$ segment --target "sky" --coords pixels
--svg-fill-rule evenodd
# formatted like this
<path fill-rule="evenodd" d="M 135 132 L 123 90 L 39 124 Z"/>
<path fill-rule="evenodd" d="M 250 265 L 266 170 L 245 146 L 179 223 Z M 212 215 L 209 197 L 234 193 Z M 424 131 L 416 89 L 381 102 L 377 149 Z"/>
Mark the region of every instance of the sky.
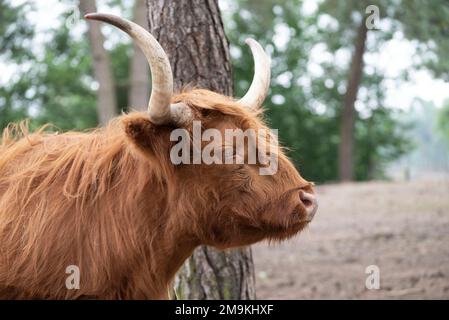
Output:
<path fill-rule="evenodd" d="M 398 33 L 376 53 L 365 54 L 365 72 L 372 68 L 382 69 L 387 78 L 385 83 L 386 89 L 386 106 L 408 110 L 415 98 L 431 101 L 438 107 L 442 106 L 444 100 L 449 99 L 449 83 L 433 78 L 429 72 L 424 70 L 411 72 L 410 81 L 398 83 L 397 79 L 403 71 L 412 68 L 415 51 L 413 44 L 403 38 L 402 34 Z M 43 43 L 48 35 L 45 30 L 59 25 L 61 13 L 65 11 L 67 4 L 56 0 L 49 0 L 43 1 L 29 0 L 35 4 L 37 10 L 28 17 L 36 27 L 36 44 Z M 5 64 L 0 61 L 0 84 L 7 82 L 15 70 L 15 66 Z M 310 73 L 319 72 L 319 59 L 325 59 L 325 54 L 320 52 L 319 46 L 314 53 L 315 61 L 313 59 L 309 69 Z M 302 9 L 304 13 L 313 13 L 317 8 L 318 0 L 305 0 Z M 107 48 L 114 41 L 126 39 L 123 35 L 105 27 L 106 32 L 112 36 L 106 37 L 111 43 L 105 43 Z M 104 6 L 104 1 L 98 1 L 100 11 L 120 14 Z M 278 38 L 279 43 L 288 41 L 283 34 L 281 27 Z M 226 10 L 228 1 L 220 0 L 220 6 L 222 10 Z M 76 24 L 78 30 L 77 34 L 83 35 L 83 24 Z M 17 4 L 26 0 L 12 0 Z M 79 19 L 75 14 L 73 19 Z M 347 54 L 343 59 L 348 59 Z"/>

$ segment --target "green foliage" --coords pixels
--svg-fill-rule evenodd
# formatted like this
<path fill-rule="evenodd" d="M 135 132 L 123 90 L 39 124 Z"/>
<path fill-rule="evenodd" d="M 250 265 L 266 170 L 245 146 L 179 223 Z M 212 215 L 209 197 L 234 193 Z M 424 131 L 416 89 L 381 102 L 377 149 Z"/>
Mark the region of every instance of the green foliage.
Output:
<path fill-rule="evenodd" d="M 17 62 L 21 62 L 30 57 L 29 44 L 30 46 L 29 40 L 34 34 L 33 28 L 27 22 L 26 13 L 34 9 L 30 4 L 26 3 L 16 6 L 12 6 L 7 0 L 0 0 L 0 53 L 2 57 L 12 59 Z"/>
<path fill-rule="evenodd" d="M 75 129 L 79 130 L 96 126 L 97 122 L 95 104 L 95 93 L 91 87 L 93 83 L 91 65 L 91 57 L 88 44 L 84 41 L 79 41 L 70 37 L 68 28 L 63 25 L 60 29 L 56 30 L 52 41 L 47 45 L 43 59 L 37 62 L 31 72 L 24 76 L 21 81 L 28 81 L 30 88 L 43 87 L 42 91 L 34 90 L 29 99 L 33 102 L 41 106 L 34 123 L 40 125 L 48 122 L 63 130 Z"/>
<path fill-rule="evenodd" d="M 72 12 L 68 10 L 61 18 L 59 26 L 49 30 L 50 38 L 39 46 L 37 55 L 30 50 L 25 50 L 20 44 L 26 40 L 32 44 L 32 26 L 27 24 L 24 17 L 29 7 L 13 7 L 6 1 L 1 1 L 2 12 L 8 12 L 8 20 L 0 21 L 0 30 L 16 30 L 10 36 L 2 39 L 2 48 L 0 53 L 9 64 L 15 62 L 27 66 L 23 70 L 17 67 L 17 73 L 8 83 L 0 88 L 0 128 L 5 127 L 8 123 L 20 120 L 27 117 L 33 119 L 30 123 L 33 129 L 49 122 L 59 130 L 81 130 L 97 126 L 96 99 L 95 91 L 98 84 L 94 81 L 92 65 L 92 57 L 86 35 L 75 35 L 67 27 L 65 23 Z M 127 103 L 129 56 L 130 45 L 119 43 L 112 48 L 110 54 L 117 87 L 116 92 L 120 108 L 125 109 Z M 112 4 L 122 7 L 122 4 L 111 1 Z M 75 27 L 79 27 L 80 21 Z"/>
<path fill-rule="evenodd" d="M 406 132 L 412 127 L 412 122 L 402 123 L 398 120 L 402 118 L 398 116 L 402 111 L 395 111 L 384 108 L 376 108 L 368 119 L 357 121 L 356 130 L 357 141 L 356 146 L 357 154 L 356 179 L 363 180 L 377 178 L 383 178 L 387 163 L 388 164 L 412 149 L 413 145 L 410 141 L 404 138 L 404 132 Z"/>
<path fill-rule="evenodd" d="M 26 12 L 32 9 L 29 5 L 25 4 L 13 7 L 6 0 L 0 0 L 0 62 L 7 60 L 13 65 L 24 63 L 30 60 L 32 56 L 29 46 L 28 39 L 33 36 L 33 28 L 27 22 L 25 18 Z M 20 85 L 15 92 L 11 93 L 7 84 L 3 84 L 0 88 L 0 128 L 5 127 L 11 121 L 22 118 L 26 115 L 26 109 L 15 101 L 20 97 L 24 95 L 27 88 Z M 0 80 L 4 76 L 0 73 Z"/>
<path fill-rule="evenodd" d="M 419 43 L 418 50 L 419 60 L 415 63 L 419 67 L 424 67 L 433 72 L 435 76 L 443 79 L 449 82 L 449 22 L 448 18 L 449 14 L 449 2 L 446 0 L 435 0 L 431 2 L 420 0 L 402 0 L 398 6 L 395 14 L 395 18 L 402 23 L 403 30 L 406 37 L 412 40 L 417 40 Z"/>

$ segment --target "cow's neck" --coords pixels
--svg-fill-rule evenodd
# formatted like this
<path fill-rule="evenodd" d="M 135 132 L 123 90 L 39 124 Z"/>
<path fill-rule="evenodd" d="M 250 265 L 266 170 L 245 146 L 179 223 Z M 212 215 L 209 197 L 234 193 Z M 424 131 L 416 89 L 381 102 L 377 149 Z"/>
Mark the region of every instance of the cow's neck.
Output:
<path fill-rule="evenodd" d="M 152 284 L 149 289 L 145 294 L 146 298 L 157 299 L 168 299 L 174 277 L 175 277 L 176 273 L 181 267 L 185 260 L 187 260 L 197 245 L 196 242 L 181 236 L 175 243 L 171 242 L 173 238 L 164 237 L 164 235 L 161 235 L 157 242 L 151 246 L 150 261 L 156 262 L 149 266 L 144 266 L 149 272 Z"/>
<path fill-rule="evenodd" d="M 177 217 L 169 213 L 172 209 L 166 207 L 170 201 L 162 195 L 167 195 L 169 191 L 165 190 L 166 184 L 157 184 L 153 183 L 148 185 L 140 200 L 143 217 L 146 217 L 142 221 L 149 225 L 148 234 L 142 238 L 148 239 L 142 244 L 145 248 L 145 257 L 142 257 L 140 266 L 134 271 L 133 280 L 129 285 L 129 291 L 132 298 L 145 299 L 165 299 L 169 298 L 169 289 L 171 292 L 171 285 L 176 273 L 181 267 L 185 260 L 189 258 L 193 251 L 200 243 L 197 238 L 189 234 L 189 223 L 179 221 L 180 217 Z"/>
<path fill-rule="evenodd" d="M 162 262 L 161 265 L 161 272 L 164 272 L 166 281 L 167 283 L 172 281 L 176 273 L 181 267 L 186 260 L 191 256 L 197 244 L 190 240 L 186 239 L 177 243 L 177 245 L 167 252 L 162 252 L 160 257 Z M 161 256 L 164 255 L 164 257 Z"/>
<path fill-rule="evenodd" d="M 137 298 L 165 299 L 169 298 L 168 293 L 171 289 L 171 285 L 176 273 L 193 252 L 193 251 L 200 243 L 196 238 L 188 234 L 185 223 L 181 223 L 181 221 L 168 221 L 170 216 L 166 211 L 163 204 L 165 199 L 157 201 L 149 197 L 144 200 L 148 206 L 145 210 L 147 215 L 150 211 L 152 216 L 148 222 L 153 226 L 147 244 L 146 257 L 143 257 L 141 269 L 137 270 L 135 274 L 135 282 L 140 281 L 144 283 L 144 287 L 142 295 Z M 158 207 L 160 211 L 153 210 Z"/>

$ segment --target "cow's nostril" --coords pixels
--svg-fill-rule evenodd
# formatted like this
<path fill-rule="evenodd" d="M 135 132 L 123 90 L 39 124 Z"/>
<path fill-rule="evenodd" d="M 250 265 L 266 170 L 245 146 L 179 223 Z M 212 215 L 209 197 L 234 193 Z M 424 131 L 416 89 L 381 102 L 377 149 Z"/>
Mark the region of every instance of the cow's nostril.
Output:
<path fill-rule="evenodd" d="M 307 220 L 310 221 L 312 220 L 316 212 L 318 205 L 315 194 L 304 192 L 306 191 L 301 190 L 299 194 L 300 200 L 304 206 L 306 210 L 307 214 Z"/>
<path fill-rule="evenodd" d="M 305 192 L 301 190 L 299 193 L 299 196 L 300 200 L 302 203 L 306 208 L 312 205 L 313 204 L 311 200 L 311 199 L 308 198 L 305 194 L 306 194 Z"/>
<path fill-rule="evenodd" d="M 311 201 L 306 199 L 302 199 L 303 204 L 307 207 L 308 207 L 312 205 L 312 202 Z"/>

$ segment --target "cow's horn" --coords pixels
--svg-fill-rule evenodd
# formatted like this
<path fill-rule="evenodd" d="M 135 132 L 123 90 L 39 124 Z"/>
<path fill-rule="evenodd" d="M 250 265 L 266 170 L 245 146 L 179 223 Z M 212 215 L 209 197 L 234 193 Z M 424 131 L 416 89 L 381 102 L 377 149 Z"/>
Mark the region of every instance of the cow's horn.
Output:
<path fill-rule="evenodd" d="M 249 45 L 253 56 L 254 64 L 254 74 L 252 82 L 248 91 L 238 102 L 242 105 L 250 108 L 255 109 L 260 108 L 268 93 L 270 82 L 270 59 L 261 46 L 258 42 L 249 38 L 245 41 L 247 45 Z"/>
<path fill-rule="evenodd" d="M 149 117 L 152 123 L 159 125 L 168 124 L 183 124 L 189 122 L 192 118 L 192 114 L 190 108 L 183 103 L 171 104 L 171 99 L 173 92 L 173 76 L 168 57 L 158 42 L 150 33 L 140 26 L 128 20 L 111 14 L 93 13 L 85 14 L 86 19 L 98 20 L 108 23 L 117 27 L 131 36 L 145 55 L 150 66 L 152 78 L 152 90 L 149 102 L 148 109 Z"/>

